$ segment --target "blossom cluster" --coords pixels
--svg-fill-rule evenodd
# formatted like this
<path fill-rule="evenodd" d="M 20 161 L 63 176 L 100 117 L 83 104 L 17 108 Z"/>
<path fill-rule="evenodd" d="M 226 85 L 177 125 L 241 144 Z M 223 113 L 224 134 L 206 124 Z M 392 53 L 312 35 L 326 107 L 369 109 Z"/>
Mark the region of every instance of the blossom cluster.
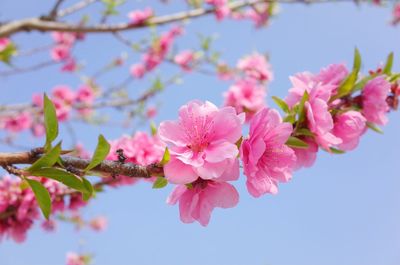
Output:
<path fill-rule="evenodd" d="M 152 71 L 163 62 L 171 48 L 176 37 L 177 37 L 183 34 L 183 28 L 179 26 L 174 26 L 168 31 L 163 33 L 158 37 L 153 40 L 151 45 L 146 52 L 142 56 L 141 62 L 131 65 L 130 71 L 131 75 L 135 78 L 141 78 L 147 73 Z"/>
<path fill-rule="evenodd" d="M 78 114 L 81 116 L 86 117 L 92 113 L 92 105 L 96 97 L 94 89 L 87 85 L 82 85 L 75 91 L 68 86 L 60 85 L 53 88 L 50 98 L 54 103 L 56 109 L 57 119 L 62 122 L 68 120 L 73 109 L 76 109 Z M 38 137 L 43 135 L 45 131 L 42 118 L 43 98 L 41 94 L 34 94 L 32 100 L 32 106 L 35 111 L 22 111 L 18 113 L 4 114 L 0 118 L 0 128 L 1 128 L 12 133 L 17 133 L 25 130 L 30 129 L 34 136 Z"/>
<path fill-rule="evenodd" d="M 231 70 L 231 77 L 234 81 L 234 83 L 224 94 L 224 106 L 233 106 L 238 113 L 246 113 L 246 120 L 249 121 L 253 116 L 253 115 L 266 106 L 265 100 L 266 96 L 266 85 L 273 79 L 273 75 L 270 65 L 264 56 L 258 53 L 253 53 L 253 54 L 245 57 L 239 60 L 236 66 L 236 75 L 235 70 Z M 224 75 L 226 80 L 227 73 L 225 73 Z"/>
<path fill-rule="evenodd" d="M 63 64 L 61 70 L 65 72 L 72 72 L 77 69 L 77 65 L 76 61 L 72 55 L 72 50 L 76 42 L 84 39 L 84 35 L 80 33 L 60 32 L 53 32 L 52 37 L 55 43 L 50 52 L 51 58 L 56 62 L 62 62 Z"/>

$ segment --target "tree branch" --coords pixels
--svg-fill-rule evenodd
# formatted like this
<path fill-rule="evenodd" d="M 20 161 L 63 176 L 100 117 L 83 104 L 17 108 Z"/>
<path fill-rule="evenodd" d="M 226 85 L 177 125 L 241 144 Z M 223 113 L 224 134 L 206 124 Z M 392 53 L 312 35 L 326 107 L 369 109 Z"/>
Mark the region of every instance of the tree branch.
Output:
<path fill-rule="evenodd" d="M 142 166 L 131 163 L 122 163 L 118 161 L 104 161 L 90 171 L 116 176 L 121 175 L 136 178 L 149 178 L 152 176 L 163 176 L 163 167 L 157 164 L 151 164 L 146 166 Z M 14 165 L 21 164 L 32 164 L 40 158 L 44 150 L 39 149 L 35 149 L 29 152 L 0 153 L 0 166 L 4 168 Z M 86 168 L 89 164 L 90 160 L 71 156 L 63 155 L 61 158 L 65 167 L 66 168 L 70 167 L 71 168 L 82 170 Z"/>
<path fill-rule="evenodd" d="M 30 18 L 9 22 L 0 26 L 0 37 L 6 37 L 21 31 L 39 31 L 43 32 L 52 31 L 75 32 L 86 33 L 110 33 L 137 29 L 157 25 L 161 25 L 184 20 L 187 19 L 200 17 L 209 14 L 214 13 L 214 8 L 198 8 L 190 10 L 167 15 L 150 18 L 146 23 L 137 25 L 129 23 L 123 23 L 111 25 L 106 25 L 102 24 L 90 26 L 86 26 L 79 24 L 73 24 L 65 22 L 49 21 L 39 18 Z M 286 3 L 317 3 L 340 2 L 352 2 L 355 0 L 242 0 L 238 0 L 229 5 L 231 10 L 235 10 L 260 3 L 269 3 L 273 2 Z M 66 15 L 60 12 L 59 16 Z M 93 1 L 86 1 L 90 4 Z M 361 1 L 368 1 L 366 0 L 358 0 Z"/>

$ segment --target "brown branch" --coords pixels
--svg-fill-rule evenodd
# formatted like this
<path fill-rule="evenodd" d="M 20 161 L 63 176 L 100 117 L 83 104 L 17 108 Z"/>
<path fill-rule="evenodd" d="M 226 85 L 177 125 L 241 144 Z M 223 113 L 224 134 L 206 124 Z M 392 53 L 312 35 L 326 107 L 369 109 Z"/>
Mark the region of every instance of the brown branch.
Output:
<path fill-rule="evenodd" d="M 163 167 L 157 164 L 151 164 L 147 166 L 142 166 L 131 163 L 122 163 L 118 161 L 109 161 L 105 160 L 93 169 L 91 171 L 104 174 L 111 175 L 121 175 L 136 178 L 148 178 L 152 176 L 163 176 Z M 32 164 L 40 158 L 43 151 L 42 149 L 35 149 L 30 152 L 1 153 L 0 154 L 0 165 L 4 168 L 15 165 L 20 164 Z M 90 160 L 71 156 L 63 155 L 62 157 L 63 165 L 67 168 L 69 167 L 81 170 L 85 169 L 89 164 Z"/>
<path fill-rule="evenodd" d="M 214 13 L 214 8 L 198 8 L 190 10 L 162 16 L 158 16 L 151 18 L 144 24 L 137 25 L 129 23 L 123 23 L 111 25 L 106 25 L 102 24 L 90 26 L 86 26 L 79 24 L 73 24 L 65 22 L 49 21 L 39 18 L 30 18 L 9 22 L 0 26 L 0 37 L 5 37 L 23 31 L 29 32 L 30 31 L 39 31 L 43 32 L 52 31 L 77 32 L 84 33 L 110 33 L 122 31 L 131 30 L 157 25 L 161 25 L 184 20 L 186 19 L 195 18 Z M 317 3 L 340 2 L 352 2 L 355 0 L 274 0 L 240 0 L 233 2 L 229 5 L 231 10 L 235 10 L 261 3 L 279 2 L 280 3 Z"/>
<path fill-rule="evenodd" d="M 98 1 L 99 0 L 84 0 L 80 2 L 79 2 L 74 5 L 59 11 L 57 14 L 57 17 L 63 17 L 74 13 L 94 3 Z"/>

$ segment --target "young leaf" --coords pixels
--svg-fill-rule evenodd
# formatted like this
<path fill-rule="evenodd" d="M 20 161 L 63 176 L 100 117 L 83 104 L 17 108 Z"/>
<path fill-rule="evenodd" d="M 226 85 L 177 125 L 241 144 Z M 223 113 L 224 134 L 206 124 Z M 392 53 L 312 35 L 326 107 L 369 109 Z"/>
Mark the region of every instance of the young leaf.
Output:
<path fill-rule="evenodd" d="M 152 188 L 154 189 L 158 189 L 163 188 L 168 184 L 168 181 L 163 177 L 157 177 L 156 181 L 154 183 Z"/>
<path fill-rule="evenodd" d="M 164 166 L 165 165 L 169 162 L 170 158 L 170 154 L 168 148 L 166 147 L 164 152 L 163 157 L 160 163 L 160 164 Z"/>
<path fill-rule="evenodd" d="M 45 168 L 41 168 L 35 171 L 29 173 L 33 176 L 40 176 L 52 179 L 58 181 L 75 190 L 79 191 L 83 193 L 90 193 L 91 191 L 86 188 L 86 187 L 80 179 L 73 174 L 69 172 L 62 169 L 46 167 Z"/>
<path fill-rule="evenodd" d="M 49 193 L 45 187 L 39 182 L 35 180 L 30 179 L 26 179 L 26 180 L 32 189 L 38 204 L 42 212 L 46 219 L 48 219 L 51 212 L 51 199 Z"/>
<path fill-rule="evenodd" d="M 336 154 L 343 154 L 346 152 L 344 151 L 339 149 L 333 148 L 331 146 L 330 151 L 331 153 Z"/>
<path fill-rule="evenodd" d="M 361 66 L 361 56 L 358 49 L 356 47 L 355 49 L 354 58 L 353 69 L 352 71 L 339 87 L 338 92 L 336 96 L 332 98 L 334 100 L 347 95 L 352 92 L 355 84 L 356 83 Z"/>
<path fill-rule="evenodd" d="M 84 201 L 88 201 L 91 197 L 93 193 L 94 190 L 92 185 L 86 178 L 82 178 L 82 180 L 86 190 L 88 190 L 88 192 L 86 192 L 82 193 L 82 197 Z"/>
<path fill-rule="evenodd" d="M 383 69 L 383 73 L 387 75 L 390 75 L 391 73 L 393 64 L 394 56 L 393 52 L 392 52 L 389 54 L 384 67 Z"/>
<path fill-rule="evenodd" d="M 298 111 L 298 123 L 296 124 L 300 124 L 306 119 L 306 115 L 305 102 L 308 101 L 309 97 L 309 95 L 307 91 L 305 91 L 301 100 L 299 104 Z"/>
<path fill-rule="evenodd" d="M 278 97 L 272 96 L 272 98 L 277 105 L 286 113 L 289 113 L 290 111 L 289 107 L 286 102 Z"/>
<path fill-rule="evenodd" d="M 61 148 L 61 142 L 58 143 L 58 144 L 51 149 L 45 154 L 31 165 L 27 170 L 30 172 L 33 172 L 41 168 L 46 167 L 52 167 L 58 160 L 60 156 Z"/>
<path fill-rule="evenodd" d="M 51 148 L 51 143 L 57 138 L 58 134 L 58 121 L 57 119 L 55 107 L 52 101 L 48 98 L 46 94 L 44 94 L 44 122 L 46 133 L 46 138 L 45 149 L 48 150 Z"/>
<path fill-rule="evenodd" d="M 296 131 L 296 135 L 297 135 L 307 136 L 314 137 L 314 135 L 310 130 L 305 128 L 302 128 Z"/>
<path fill-rule="evenodd" d="M 150 123 L 151 133 L 153 136 L 157 134 L 157 128 L 154 122 L 152 122 Z"/>
<path fill-rule="evenodd" d="M 85 169 L 85 171 L 88 171 L 92 169 L 98 165 L 105 159 L 108 154 L 110 150 L 110 145 L 106 140 L 103 135 L 100 134 L 98 138 L 98 143 L 95 151 L 93 155 L 92 159 L 90 163 Z"/>
<path fill-rule="evenodd" d="M 298 148 L 303 148 L 305 149 L 309 147 L 309 145 L 305 142 L 296 137 L 291 136 L 291 138 L 290 136 L 286 143 L 287 146 Z"/>
<path fill-rule="evenodd" d="M 373 123 L 369 122 L 366 122 L 367 127 L 372 130 L 378 133 L 383 134 L 384 134 L 383 130 Z"/>

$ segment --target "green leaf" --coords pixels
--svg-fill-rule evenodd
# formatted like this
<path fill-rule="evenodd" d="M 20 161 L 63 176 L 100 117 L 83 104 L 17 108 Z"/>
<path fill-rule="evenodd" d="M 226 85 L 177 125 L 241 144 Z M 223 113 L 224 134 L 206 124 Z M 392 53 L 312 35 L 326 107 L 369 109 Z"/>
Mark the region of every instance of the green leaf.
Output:
<path fill-rule="evenodd" d="M 85 189 L 89 192 L 86 192 L 82 193 L 82 197 L 84 201 L 88 201 L 91 197 L 93 193 L 94 190 L 92 185 L 87 179 L 83 177 L 82 180 L 85 187 Z"/>
<path fill-rule="evenodd" d="M 355 49 L 354 58 L 353 69 L 352 71 L 342 83 L 338 88 L 338 92 L 336 96 L 332 97 L 331 101 L 340 98 L 349 94 L 353 91 L 354 86 L 357 80 L 359 71 L 360 71 L 361 65 L 361 56 L 358 49 L 356 47 Z"/>
<path fill-rule="evenodd" d="M 168 148 L 166 147 L 161 161 L 160 164 L 160 165 L 164 166 L 165 165 L 169 162 L 170 158 L 170 154 Z"/>
<path fill-rule="evenodd" d="M 157 128 L 154 122 L 151 122 L 150 125 L 151 131 L 151 133 L 154 137 L 157 133 Z"/>
<path fill-rule="evenodd" d="M 51 199 L 49 193 L 45 187 L 39 182 L 35 180 L 30 179 L 26 179 L 26 180 L 32 189 L 32 191 L 33 191 L 38 204 L 45 218 L 48 219 L 51 212 Z"/>
<path fill-rule="evenodd" d="M 331 153 L 336 154 L 343 154 L 346 152 L 344 151 L 339 149 L 333 148 L 331 146 L 330 151 Z"/>
<path fill-rule="evenodd" d="M 54 105 L 52 101 L 48 98 L 46 94 L 44 94 L 44 123 L 46 131 L 46 138 L 45 149 L 48 150 L 51 148 L 51 143 L 57 138 L 58 134 L 58 122 L 56 114 L 56 110 Z"/>
<path fill-rule="evenodd" d="M 309 147 L 309 145 L 307 143 L 296 137 L 291 136 L 291 138 L 290 136 L 286 143 L 287 146 L 298 148 L 303 148 L 305 149 Z"/>
<path fill-rule="evenodd" d="M 305 128 L 302 128 L 298 130 L 294 133 L 297 135 L 306 136 L 314 137 L 314 135 L 310 130 Z"/>
<path fill-rule="evenodd" d="M 383 73 L 387 75 L 391 75 L 392 67 L 393 65 L 394 55 L 392 51 L 388 56 L 384 67 L 383 69 Z"/>
<path fill-rule="evenodd" d="M 17 49 L 15 45 L 13 43 L 9 43 L 0 53 L 0 61 L 1 61 L 7 64 L 10 64 L 11 60 L 11 57 L 15 55 L 17 53 Z"/>
<path fill-rule="evenodd" d="M 91 191 L 87 189 L 87 188 L 79 178 L 73 174 L 69 172 L 62 169 L 46 167 L 47 168 L 42 168 L 35 171 L 29 173 L 33 176 L 39 176 L 49 178 L 57 181 L 60 182 L 73 189 L 79 191 L 83 193 L 90 193 Z"/>
<path fill-rule="evenodd" d="M 156 181 L 154 183 L 152 188 L 154 189 L 158 189 L 163 188 L 168 184 L 168 181 L 163 177 L 157 177 Z"/>
<path fill-rule="evenodd" d="M 299 125 L 300 124 L 304 121 L 305 121 L 306 117 L 305 102 L 308 101 L 309 97 L 309 95 L 307 91 L 305 91 L 299 104 L 298 111 L 298 120 L 297 124 Z"/>
<path fill-rule="evenodd" d="M 243 141 L 243 137 L 242 135 L 236 143 L 235 143 L 238 149 L 240 149 L 241 145 Z"/>
<path fill-rule="evenodd" d="M 289 113 L 290 111 L 289 107 L 286 102 L 278 97 L 274 96 L 272 96 L 272 98 L 277 105 L 286 113 Z"/>
<path fill-rule="evenodd" d="M 291 115 L 287 115 L 283 120 L 283 122 L 288 122 L 292 124 L 294 124 L 296 120 L 296 118 L 294 114 L 289 114 Z"/>
<path fill-rule="evenodd" d="M 92 159 L 90 163 L 85 169 L 85 171 L 88 171 L 92 169 L 98 165 L 105 159 L 108 154 L 110 150 L 110 145 L 104 137 L 104 136 L 100 134 L 98 138 L 98 143 L 94 153 Z"/>
<path fill-rule="evenodd" d="M 58 144 L 51 149 L 40 158 L 36 161 L 27 169 L 29 172 L 33 172 L 41 168 L 46 167 L 52 167 L 58 160 L 60 156 L 61 150 L 61 142 L 58 143 Z"/>
<path fill-rule="evenodd" d="M 372 130 L 380 134 L 384 134 L 383 130 L 373 123 L 369 122 L 366 122 L 367 127 Z"/>

